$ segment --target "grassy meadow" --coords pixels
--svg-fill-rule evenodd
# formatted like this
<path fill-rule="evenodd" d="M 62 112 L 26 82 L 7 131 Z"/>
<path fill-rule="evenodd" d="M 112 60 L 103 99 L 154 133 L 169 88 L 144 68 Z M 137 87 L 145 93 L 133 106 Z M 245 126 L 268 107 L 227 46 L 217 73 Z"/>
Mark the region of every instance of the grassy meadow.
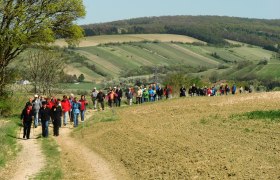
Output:
<path fill-rule="evenodd" d="M 117 167 L 123 166 L 132 179 L 226 179 L 230 178 L 239 179 L 280 179 L 280 172 L 280 125 L 280 100 L 280 92 L 266 93 L 245 94 L 233 96 L 205 97 L 197 97 L 166 100 L 159 102 L 127 107 L 95 113 L 91 119 L 87 122 L 87 126 L 74 132 L 74 137 L 93 150 L 100 154 Z"/>

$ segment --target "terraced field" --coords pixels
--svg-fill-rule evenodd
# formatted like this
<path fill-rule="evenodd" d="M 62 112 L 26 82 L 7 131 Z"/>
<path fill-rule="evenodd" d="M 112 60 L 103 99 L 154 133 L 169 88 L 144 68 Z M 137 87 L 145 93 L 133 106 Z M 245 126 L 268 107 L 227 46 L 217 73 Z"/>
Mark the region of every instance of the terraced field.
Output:
<path fill-rule="evenodd" d="M 168 42 L 175 41 L 173 42 L 178 42 L 189 43 L 198 42 L 207 44 L 203 42 L 194 38 L 187 36 L 180 35 L 166 34 L 131 34 L 129 35 L 106 35 L 87 37 L 83 38 L 80 42 L 79 47 L 97 46 L 97 45 L 101 44 L 112 43 L 135 42 L 146 41 L 151 41 Z M 54 44 L 54 45 L 63 46 L 67 46 L 66 42 L 63 40 L 57 40 Z"/>

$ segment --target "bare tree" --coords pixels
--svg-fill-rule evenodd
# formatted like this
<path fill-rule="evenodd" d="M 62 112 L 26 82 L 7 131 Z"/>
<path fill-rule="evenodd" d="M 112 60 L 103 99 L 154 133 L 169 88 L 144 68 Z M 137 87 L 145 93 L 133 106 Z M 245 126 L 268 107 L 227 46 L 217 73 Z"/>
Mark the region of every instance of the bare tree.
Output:
<path fill-rule="evenodd" d="M 65 60 L 62 54 L 58 52 L 51 50 L 31 50 L 25 58 L 26 58 L 27 65 L 25 68 L 24 75 L 27 79 L 31 81 L 34 87 L 34 92 L 36 93 L 51 94 L 51 90 L 55 88 L 58 84 L 61 76 L 61 73 L 65 65 Z"/>

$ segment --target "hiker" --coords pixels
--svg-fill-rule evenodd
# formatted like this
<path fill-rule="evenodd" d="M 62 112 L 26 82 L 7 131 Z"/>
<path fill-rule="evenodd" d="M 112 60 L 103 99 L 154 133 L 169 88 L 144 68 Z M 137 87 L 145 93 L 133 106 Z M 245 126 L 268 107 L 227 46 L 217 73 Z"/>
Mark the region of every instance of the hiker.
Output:
<path fill-rule="evenodd" d="M 92 92 L 91 96 L 94 108 L 94 110 L 97 109 L 97 98 L 98 90 L 97 92 L 96 87 L 94 87 L 92 91 Z"/>
<path fill-rule="evenodd" d="M 73 116 L 72 107 L 72 103 L 74 100 L 74 94 L 71 93 L 69 98 L 68 99 L 71 105 L 71 108 L 69 112 L 70 122 L 73 123 Z"/>
<path fill-rule="evenodd" d="M 34 100 L 32 102 L 32 107 L 34 115 L 34 126 L 36 129 L 39 124 L 39 111 L 42 105 L 40 99 L 39 99 L 37 94 L 34 95 Z"/>
<path fill-rule="evenodd" d="M 117 96 L 117 101 L 118 99 L 116 106 L 119 107 L 121 106 L 121 101 L 123 92 L 122 91 L 120 87 L 121 86 L 117 86 L 116 92 Z"/>
<path fill-rule="evenodd" d="M 171 90 L 169 86 L 167 84 L 164 90 L 166 98 L 166 99 L 170 98 Z"/>
<path fill-rule="evenodd" d="M 22 124 L 24 128 L 23 133 L 23 139 L 25 138 L 29 139 L 30 137 L 30 132 L 32 121 L 34 117 L 34 113 L 32 109 L 32 104 L 28 103 L 24 109 L 22 111 L 21 116 Z"/>
<path fill-rule="evenodd" d="M 54 136 L 59 136 L 59 128 L 61 124 L 62 110 L 61 106 L 58 104 L 60 104 L 60 100 L 58 99 L 54 106 L 53 106 L 51 110 L 51 114 L 53 125 L 53 130 Z"/>
<path fill-rule="evenodd" d="M 78 125 L 78 117 L 80 113 L 80 109 L 81 105 L 77 100 L 77 97 L 74 97 L 74 100 L 72 102 L 72 106 L 71 104 L 73 116 L 74 126 L 75 127 L 79 126 Z"/>
<path fill-rule="evenodd" d="M 113 106 L 114 101 L 115 97 L 115 94 L 113 90 L 111 89 L 110 88 L 108 95 L 107 93 L 108 100 L 108 104 L 111 109 Z"/>
<path fill-rule="evenodd" d="M 33 99 L 32 98 L 28 98 L 30 99 L 26 102 L 25 107 L 29 104 L 32 106 L 32 103 Z"/>
<path fill-rule="evenodd" d="M 48 129 L 51 113 L 51 111 L 47 106 L 46 102 L 42 102 L 42 106 L 39 111 L 39 118 L 41 119 L 42 125 L 42 136 L 44 137 L 48 137 Z"/>
<path fill-rule="evenodd" d="M 71 111 L 71 104 L 69 100 L 65 94 L 63 97 L 63 101 L 62 99 L 61 103 L 63 114 L 63 125 L 66 126 L 68 122 L 68 119 L 67 121 L 69 114 L 70 109 Z"/>
<path fill-rule="evenodd" d="M 235 84 L 234 83 L 231 89 L 232 93 L 232 95 L 235 95 L 236 91 L 236 89 L 237 89 Z"/>
<path fill-rule="evenodd" d="M 86 107 L 88 104 L 87 100 L 85 99 L 85 95 L 81 95 L 81 99 L 79 100 L 80 106 L 81 121 L 83 122 L 85 118 L 83 117 L 85 117 Z"/>
<path fill-rule="evenodd" d="M 119 102 L 118 96 L 117 92 L 116 94 L 117 88 L 118 87 L 114 87 L 113 89 L 114 97 L 113 103 L 117 108 L 118 104 L 118 100 Z"/>
<path fill-rule="evenodd" d="M 194 83 L 191 87 L 191 90 L 192 96 L 196 96 L 197 94 L 198 89 L 197 88 L 195 84 Z"/>
<path fill-rule="evenodd" d="M 141 104 L 142 100 L 141 101 L 142 97 L 142 91 L 141 87 L 138 87 L 138 89 L 136 97 L 136 104 Z"/>
<path fill-rule="evenodd" d="M 127 92 L 126 91 L 127 103 L 128 105 L 132 105 L 133 95 L 132 88 L 129 88 Z"/>
<path fill-rule="evenodd" d="M 156 92 L 158 96 L 158 100 L 162 100 L 163 92 L 163 90 L 160 85 L 157 90 L 156 91 Z"/>
<path fill-rule="evenodd" d="M 180 89 L 180 97 L 185 97 L 186 95 L 186 90 L 185 86 L 182 86 Z"/>
<path fill-rule="evenodd" d="M 98 95 L 97 93 L 97 98 L 98 104 L 97 103 L 98 108 L 100 103 L 102 110 L 104 110 L 104 103 L 105 95 L 102 90 L 99 90 Z"/>
<path fill-rule="evenodd" d="M 148 91 L 149 95 L 149 101 L 152 102 L 154 101 L 154 91 L 151 86 Z"/>
<path fill-rule="evenodd" d="M 145 87 L 143 92 L 144 102 L 149 102 L 149 93 Z"/>

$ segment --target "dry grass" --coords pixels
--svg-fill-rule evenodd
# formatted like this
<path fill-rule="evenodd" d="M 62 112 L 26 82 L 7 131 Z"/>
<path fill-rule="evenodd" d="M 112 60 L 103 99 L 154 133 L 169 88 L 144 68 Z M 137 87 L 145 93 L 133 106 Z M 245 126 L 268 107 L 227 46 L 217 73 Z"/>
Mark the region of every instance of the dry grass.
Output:
<path fill-rule="evenodd" d="M 85 145 L 104 156 L 114 164 L 122 164 L 126 168 L 132 179 L 222 179 L 230 178 L 239 179 L 280 179 L 280 123 L 268 122 L 264 120 L 254 120 L 236 115 L 257 110 L 279 110 L 280 106 L 280 92 L 274 93 L 252 94 L 235 96 L 219 97 L 200 97 L 177 99 L 146 105 L 136 106 L 119 109 L 114 116 L 109 112 L 102 112 L 94 116 L 89 127 L 84 130 L 84 138 L 81 138 L 80 133 L 76 132 L 75 137 L 80 139 Z M 101 122 L 103 114 L 107 118 L 106 122 Z"/>
<path fill-rule="evenodd" d="M 181 35 L 165 34 L 133 34 L 131 35 L 110 35 L 92 36 L 83 38 L 80 42 L 79 47 L 83 47 L 96 46 L 100 44 L 111 43 L 133 42 L 148 41 L 152 41 L 169 42 L 173 41 L 176 42 L 191 43 L 196 42 L 205 43 L 201 41 L 191 37 Z M 67 44 L 64 40 L 60 39 L 53 44 L 63 47 L 63 46 L 67 46 Z"/>

